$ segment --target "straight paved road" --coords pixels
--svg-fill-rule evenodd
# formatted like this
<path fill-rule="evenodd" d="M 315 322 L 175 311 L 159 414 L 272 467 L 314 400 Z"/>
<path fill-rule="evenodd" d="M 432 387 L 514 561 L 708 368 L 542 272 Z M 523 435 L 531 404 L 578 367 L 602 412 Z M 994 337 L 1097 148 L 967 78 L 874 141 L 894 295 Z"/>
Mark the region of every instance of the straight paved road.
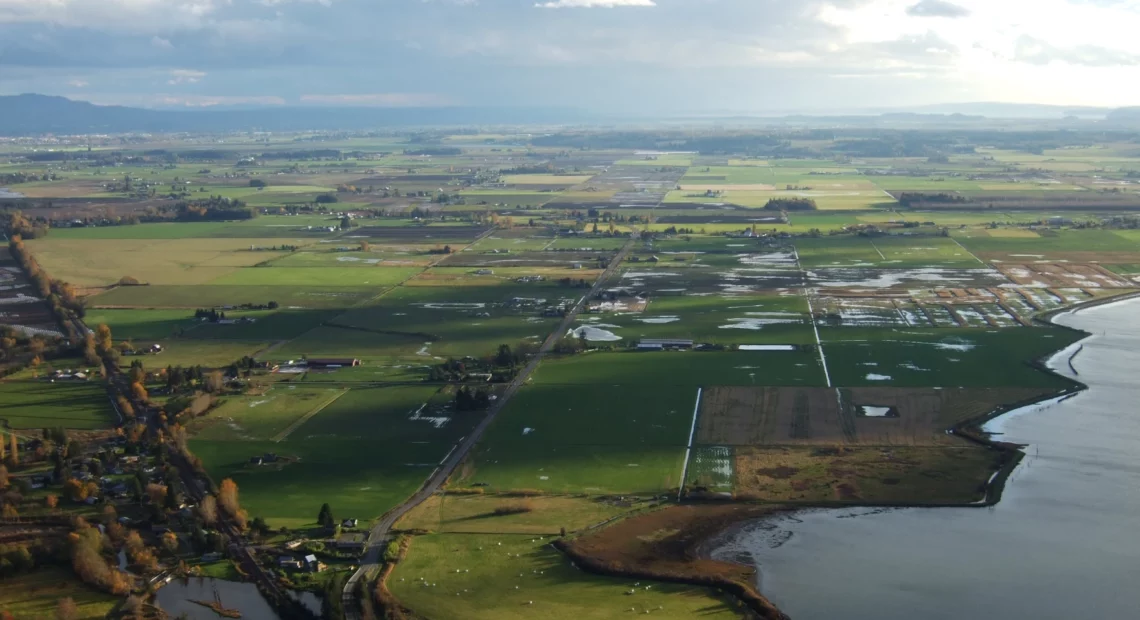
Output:
<path fill-rule="evenodd" d="M 359 606 L 355 596 L 355 591 L 359 583 L 368 581 L 367 576 L 379 568 L 381 554 L 388 541 L 388 532 L 398 520 L 437 491 L 465 458 L 510 399 L 525 383 L 544 357 L 567 332 L 579 314 L 616 270 L 637 242 L 638 236 L 635 232 L 613 259 L 607 268 L 590 289 L 565 316 L 563 320 L 544 342 L 538 351 L 488 410 L 484 418 L 475 428 L 444 460 L 427 480 L 421 489 L 405 502 L 386 513 L 372 528 L 365 554 L 360 567 L 346 583 L 343 593 L 343 603 L 346 620 L 360 620 Z"/>

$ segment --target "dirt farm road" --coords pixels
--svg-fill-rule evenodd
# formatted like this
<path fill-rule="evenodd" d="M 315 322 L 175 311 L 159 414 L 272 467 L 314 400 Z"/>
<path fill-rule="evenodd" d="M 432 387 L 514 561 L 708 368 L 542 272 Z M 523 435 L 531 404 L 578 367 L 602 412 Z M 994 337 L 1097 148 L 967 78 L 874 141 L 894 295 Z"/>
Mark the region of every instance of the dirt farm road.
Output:
<path fill-rule="evenodd" d="M 432 495 L 441 487 L 465 458 L 510 399 L 525 383 L 544 357 L 567 332 L 580 312 L 618 268 L 637 242 L 639 236 L 636 231 L 619 251 L 591 288 L 566 315 L 556 329 L 551 332 L 538 351 L 488 410 L 484 418 L 462 442 L 449 453 L 420 489 L 405 502 L 386 513 L 371 529 L 363 559 L 359 568 L 345 584 L 342 599 L 346 620 L 361 620 L 360 604 L 356 597 L 356 589 L 361 582 L 368 583 L 371 574 L 379 568 L 381 555 L 388 542 L 388 532 L 399 519 Z"/>

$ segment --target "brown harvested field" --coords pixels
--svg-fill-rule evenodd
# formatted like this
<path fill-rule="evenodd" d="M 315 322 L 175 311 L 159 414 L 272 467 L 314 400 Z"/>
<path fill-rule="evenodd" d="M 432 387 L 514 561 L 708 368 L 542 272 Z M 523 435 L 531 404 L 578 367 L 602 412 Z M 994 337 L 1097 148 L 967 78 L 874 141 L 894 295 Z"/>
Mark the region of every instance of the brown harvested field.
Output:
<path fill-rule="evenodd" d="M 1035 400 L 1051 394 L 1050 390 L 1030 388 L 912 388 L 868 387 L 835 389 L 829 388 L 759 387 L 714 387 L 705 391 L 698 421 L 697 443 L 704 445 L 753 446 L 776 445 L 879 445 L 924 446 L 953 445 L 958 441 L 944 431 L 960 423 L 989 413 L 1001 406 Z M 890 410 L 885 417 L 868 417 L 863 407 L 874 407 Z"/>
<path fill-rule="evenodd" d="M 986 483 L 994 472 L 1015 455 L 1011 452 L 961 442 L 958 447 L 842 447 L 758 447 L 736 448 L 734 458 L 735 496 L 740 499 L 760 499 L 777 502 L 854 502 L 920 504 L 967 503 L 984 499 Z"/>
<path fill-rule="evenodd" d="M 840 417 L 836 390 L 826 388 L 753 387 L 713 387 L 704 391 L 698 422 L 697 443 L 708 445 L 760 445 L 810 443 L 843 441 L 847 435 Z"/>
<path fill-rule="evenodd" d="M 1016 264 L 1002 263 L 997 268 L 1011 280 L 1019 285 L 1084 288 L 1128 288 L 1134 286 L 1134 284 L 1099 265 L 1086 263 L 1026 263 Z"/>

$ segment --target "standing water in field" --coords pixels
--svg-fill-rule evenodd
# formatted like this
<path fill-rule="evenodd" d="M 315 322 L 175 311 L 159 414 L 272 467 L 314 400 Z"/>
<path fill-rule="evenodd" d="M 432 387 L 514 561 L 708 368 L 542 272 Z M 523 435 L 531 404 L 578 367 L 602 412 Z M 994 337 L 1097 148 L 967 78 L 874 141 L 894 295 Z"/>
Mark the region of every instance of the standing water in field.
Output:
<path fill-rule="evenodd" d="M 985 427 L 1006 441 L 1027 444 L 1026 457 L 1009 479 L 1000 503 L 987 509 L 857 509 L 805 511 L 750 523 L 718 542 L 714 558 L 755 563 L 761 591 L 793 619 L 1033 618 L 1039 619 L 1136 617 L 1140 602 L 1136 579 L 1140 565 L 1140 539 L 1135 530 L 1140 507 L 1140 463 L 1135 456 L 1140 445 L 1140 386 L 1134 370 L 1140 367 L 1140 299 L 1064 314 L 1055 322 L 1093 333 L 1071 364 L 1090 389 L 1062 402 L 1019 410 L 995 420 Z M 1048 365 L 1065 376 L 1075 377 L 1068 363 L 1075 346 L 1054 356 Z"/>

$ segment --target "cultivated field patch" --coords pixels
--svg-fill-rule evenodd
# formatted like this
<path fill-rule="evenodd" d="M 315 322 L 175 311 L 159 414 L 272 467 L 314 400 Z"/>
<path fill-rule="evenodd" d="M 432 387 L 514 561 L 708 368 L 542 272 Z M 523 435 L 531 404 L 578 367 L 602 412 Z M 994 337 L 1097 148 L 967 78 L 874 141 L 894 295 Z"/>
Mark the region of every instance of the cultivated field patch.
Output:
<path fill-rule="evenodd" d="M 931 504 L 977 502 L 985 497 L 986 482 L 1009 456 L 1001 451 L 972 445 L 957 447 L 912 447 L 902 446 L 880 447 L 739 447 L 735 449 L 735 495 L 740 498 L 762 498 L 768 501 L 795 502 L 867 502 Z"/>
<path fill-rule="evenodd" d="M 842 388 L 712 387 L 704 390 L 697 434 L 697 443 L 713 445 L 824 445 L 847 444 L 883 445 L 949 445 L 960 441 L 945 432 L 955 425 L 990 413 L 1002 406 L 1039 399 L 1051 394 L 1053 390 L 1029 388 L 904 388 L 889 387 Z"/>
<path fill-rule="evenodd" d="M 96 429 L 113 425 L 117 420 L 105 387 L 98 380 L 98 374 L 87 368 L 68 368 L 61 363 L 59 370 L 79 370 L 96 375 L 88 380 L 70 378 L 52 381 L 48 367 L 39 370 L 40 378 L 8 379 L 0 382 L 0 418 L 7 427 L 15 429 L 38 429 L 48 427 L 61 427 L 77 429 Z"/>

